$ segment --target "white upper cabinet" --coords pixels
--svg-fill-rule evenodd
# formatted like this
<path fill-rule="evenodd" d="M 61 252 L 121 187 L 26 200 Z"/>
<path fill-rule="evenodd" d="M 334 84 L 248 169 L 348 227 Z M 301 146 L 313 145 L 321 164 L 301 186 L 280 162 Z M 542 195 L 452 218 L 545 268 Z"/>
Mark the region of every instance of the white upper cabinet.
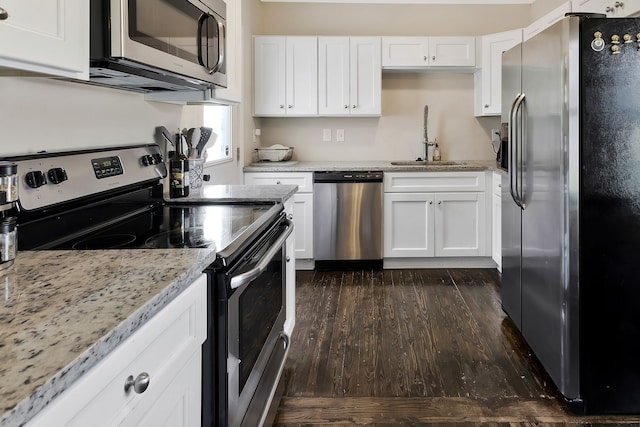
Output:
<path fill-rule="evenodd" d="M 382 37 L 382 66 L 386 69 L 422 69 L 448 67 L 475 67 L 475 46 L 476 42 L 475 37 Z"/>
<path fill-rule="evenodd" d="M 637 16 L 640 12 L 640 0 L 572 0 L 572 12 L 599 13 L 607 14 L 607 17 L 620 17 Z"/>
<path fill-rule="evenodd" d="M 429 41 L 428 37 L 382 37 L 382 68 L 410 68 L 427 67 L 429 63 Z"/>
<path fill-rule="evenodd" d="M 0 67 L 10 68 L 58 76 L 88 80 L 89 73 L 89 2 L 85 0 L 1 0 L 0 7 L 5 11 L 0 22 Z"/>
<path fill-rule="evenodd" d="M 564 17 L 566 13 L 572 12 L 572 5 L 569 0 L 523 29 L 523 40 L 528 40 Z"/>
<path fill-rule="evenodd" d="M 486 35 L 481 38 L 481 68 L 476 72 L 475 79 L 475 116 L 492 116 L 501 114 L 501 100 L 502 54 L 522 41 L 522 30 L 521 29 Z"/>
<path fill-rule="evenodd" d="M 475 37 L 429 37 L 429 65 L 432 67 L 475 67 L 475 48 L 476 42 Z"/>
<path fill-rule="evenodd" d="M 320 115 L 329 116 L 379 116 L 381 112 L 381 37 L 330 37 L 318 37 L 319 68 L 318 85 L 319 93 L 318 97 L 319 101 L 318 111 Z"/>
<path fill-rule="evenodd" d="M 255 36 L 254 41 L 254 116 L 308 116 L 317 115 L 318 109 L 317 89 L 318 85 L 318 73 L 317 36 Z"/>

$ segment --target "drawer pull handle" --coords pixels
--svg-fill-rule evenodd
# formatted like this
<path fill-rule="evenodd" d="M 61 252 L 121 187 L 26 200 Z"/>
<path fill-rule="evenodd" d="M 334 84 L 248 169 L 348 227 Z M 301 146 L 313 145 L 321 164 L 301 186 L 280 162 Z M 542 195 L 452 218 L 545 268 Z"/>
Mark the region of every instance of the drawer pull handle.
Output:
<path fill-rule="evenodd" d="M 150 378 L 149 373 L 143 372 L 134 379 L 133 375 L 128 376 L 125 382 L 124 389 L 125 393 L 129 393 L 132 388 L 138 394 L 145 392 L 149 386 Z"/>
<path fill-rule="evenodd" d="M 0 20 L 6 20 L 9 16 L 9 15 L 6 9 L 0 7 Z"/>

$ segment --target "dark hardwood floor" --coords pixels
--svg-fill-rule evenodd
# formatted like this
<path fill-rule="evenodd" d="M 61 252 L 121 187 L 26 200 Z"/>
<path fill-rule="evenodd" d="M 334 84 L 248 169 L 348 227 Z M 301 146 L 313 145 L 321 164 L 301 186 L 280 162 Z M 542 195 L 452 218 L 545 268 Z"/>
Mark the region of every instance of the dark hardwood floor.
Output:
<path fill-rule="evenodd" d="M 462 426 L 491 425 L 495 426 L 640 425 L 640 417 L 620 416 L 575 416 L 566 410 L 546 375 L 501 309 L 498 276 L 494 269 L 430 269 L 373 271 L 297 272 L 297 321 L 284 374 L 285 390 L 274 425 L 281 427 L 306 426 L 430 426 L 451 425 Z"/>

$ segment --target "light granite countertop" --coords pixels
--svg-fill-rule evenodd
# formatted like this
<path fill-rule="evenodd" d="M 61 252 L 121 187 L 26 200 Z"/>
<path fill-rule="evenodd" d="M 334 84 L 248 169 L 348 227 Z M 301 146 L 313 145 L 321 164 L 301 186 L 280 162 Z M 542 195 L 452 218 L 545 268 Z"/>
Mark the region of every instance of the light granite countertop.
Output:
<path fill-rule="evenodd" d="M 0 415 L 0 427 L 13 427 L 22 426 L 53 399 L 93 366 L 192 283 L 215 260 L 216 250 L 211 248 L 186 249 L 135 249 L 72 251 L 19 251 L 12 267 L 0 272 L 0 278 L 4 297 L 0 306 L 0 397 L 3 406 Z M 227 186 L 207 185 L 197 194 L 180 202 L 223 202 L 268 201 L 285 202 L 296 190 L 296 186 L 268 186 L 275 188 L 267 189 L 263 186 Z"/>
<path fill-rule="evenodd" d="M 303 172 L 326 171 L 383 171 L 387 172 L 402 171 L 421 171 L 426 172 L 465 171 L 500 170 L 497 166 L 495 161 L 465 160 L 459 160 L 456 165 L 446 161 L 439 162 L 435 161 L 426 165 L 422 164 L 408 165 L 394 165 L 391 163 L 397 161 L 311 161 L 285 162 L 278 164 L 278 162 L 272 162 L 254 163 L 243 168 L 244 172 Z"/>

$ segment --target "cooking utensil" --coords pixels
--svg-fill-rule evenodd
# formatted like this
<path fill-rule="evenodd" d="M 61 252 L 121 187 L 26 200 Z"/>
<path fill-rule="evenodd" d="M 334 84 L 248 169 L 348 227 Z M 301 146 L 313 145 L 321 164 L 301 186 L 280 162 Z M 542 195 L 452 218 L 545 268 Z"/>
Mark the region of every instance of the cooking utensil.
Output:
<path fill-rule="evenodd" d="M 196 145 L 196 154 L 197 158 L 202 157 L 203 151 L 206 145 L 211 137 L 213 133 L 212 128 L 200 127 L 200 136 L 199 140 Z"/>
<path fill-rule="evenodd" d="M 187 150 L 184 154 L 189 158 L 190 158 L 193 150 L 193 140 L 194 142 L 193 136 L 195 128 L 192 128 L 188 129 L 184 129 L 182 134 L 186 134 L 186 140 Z"/>

